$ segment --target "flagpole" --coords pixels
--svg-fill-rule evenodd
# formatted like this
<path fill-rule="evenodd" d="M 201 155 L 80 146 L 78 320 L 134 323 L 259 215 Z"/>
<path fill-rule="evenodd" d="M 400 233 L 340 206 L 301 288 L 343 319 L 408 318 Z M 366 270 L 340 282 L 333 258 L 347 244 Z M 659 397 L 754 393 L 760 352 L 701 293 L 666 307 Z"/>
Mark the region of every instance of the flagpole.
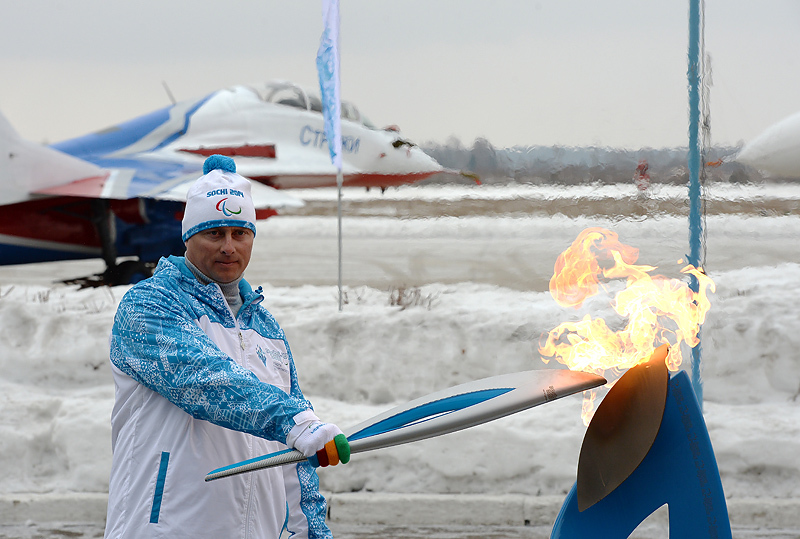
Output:
<path fill-rule="evenodd" d="M 688 158 L 689 180 L 689 229 L 690 251 L 688 263 L 699 269 L 703 264 L 701 256 L 702 220 L 700 173 L 701 164 L 700 137 L 700 89 L 701 75 L 702 13 L 702 0 L 690 0 L 689 17 L 688 77 L 689 87 L 689 151 Z M 702 412 L 703 390 L 701 375 L 701 341 L 692 350 L 692 385 Z M 690 276 L 690 289 L 696 293 L 699 289 L 699 280 L 694 276 Z M 700 329 L 698 329 L 698 341 L 700 338 Z"/>
<path fill-rule="evenodd" d="M 338 306 L 340 313 L 343 309 L 342 275 L 342 195 L 343 175 L 342 170 L 340 167 L 337 172 L 338 203 L 337 204 L 338 230 L 338 286 L 339 304 Z"/>
<path fill-rule="evenodd" d="M 342 271 L 342 214 L 341 210 L 343 175 L 341 154 L 342 150 L 341 123 L 339 40 L 339 0 L 322 0 L 324 30 L 321 38 L 316 61 L 319 77 L 325 130 L 331 161 L 337 171 L 338 202 L 337 207 L 338 235 L 338 273 L 339 311 L 343 310 Z"/>

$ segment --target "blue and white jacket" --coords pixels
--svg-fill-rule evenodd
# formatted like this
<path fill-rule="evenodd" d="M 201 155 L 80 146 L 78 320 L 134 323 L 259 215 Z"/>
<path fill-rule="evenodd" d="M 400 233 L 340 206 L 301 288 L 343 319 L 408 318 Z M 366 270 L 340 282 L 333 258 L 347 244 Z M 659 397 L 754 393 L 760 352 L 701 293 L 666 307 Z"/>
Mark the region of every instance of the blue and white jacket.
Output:
<path fill-rule="evenodd" d="M 284 440 L 296 421 L 313 414 L 298 385 L 295 367 L 285 334 L 268 311 L 259 305 L 264 298 L 243 279 L 239 284 L 244 303 L 235 318 L 217 284 L 202 285 L 192 274 L 180 256 L 160 260 L 153 277 L 134 285 L 120 301 L 110 338 L 110 357 L 117 392 L 112 419 L 113 462 L 110 480 L 106 538 L 248 538 L 277 539 L 284 530 L 297 539 L 332 537 L 325 523 L 326 503 L 318 488 L 318 476 L 308 462 L 249 473 L 206 483 L 203 478 L 211 469 L 287 448 Z"/>

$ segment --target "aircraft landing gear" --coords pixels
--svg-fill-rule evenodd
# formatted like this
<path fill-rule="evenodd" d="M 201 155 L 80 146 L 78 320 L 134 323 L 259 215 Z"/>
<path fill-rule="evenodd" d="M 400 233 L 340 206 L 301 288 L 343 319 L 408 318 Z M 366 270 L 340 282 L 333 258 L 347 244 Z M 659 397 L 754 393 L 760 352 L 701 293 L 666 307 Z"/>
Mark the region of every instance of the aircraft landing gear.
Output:
<path fill-rule="evenodd" d="M 115 216 L 110 207 L 109 201 L 104 199 L 92 200 L 92 221 L 100 239 L 103 260 L 106 264 L 106 270 L 100 274 L 62 281 L 66 284 L 78 284 L 82 288 L 105 286 L 115 286 L 135 283 L 152 276 L 156 264 L 152 262 L 144 262 L 140 260 L 127 260 L 117 263 L 117 252 L 115 244 L 116 231 L 115 224 Z"/>
<path fill-rule="evenodd" d="M 134 284 L 152 276 L 156 265 L 155 263 L 143 262 L 139 260 L 126 260 L 121 263 L 107 269 L 103 274 L 106 280 L 111 283 L 122 284 Z"/>

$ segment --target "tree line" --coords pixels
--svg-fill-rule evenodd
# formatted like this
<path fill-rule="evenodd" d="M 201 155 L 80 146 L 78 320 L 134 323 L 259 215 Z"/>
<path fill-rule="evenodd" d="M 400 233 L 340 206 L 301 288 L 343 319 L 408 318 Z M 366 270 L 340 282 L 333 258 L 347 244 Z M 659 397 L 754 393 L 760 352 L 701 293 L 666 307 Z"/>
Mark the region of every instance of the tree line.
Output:
<path fill-rule="evenodd" d="M 469 148 L 455 137 L 450 137 L 445 143 L 427 142 L 419 146 L 444 167 L 477 175 L 483 183 L 521 183 L 573 185 L 587 183 L 618 183 L 632 181 L 640 162 L 646 160 L 651 183 L 686 184 L 689 178 L 688 165 L 688 148 L 653 148 L 627 149 L 599 147 L 539 146 L 516 146 L 509 148 L 496 148 L 486 138 L 477 138 Z M 740 147 L 711 147 L 705 157 L 704 180 L 737 183 L 760 182 L 766 179 L 756 170 L 733 161 Z M 449 183 L 454 181 L 452 175 L 436 175 L 425 183 Z"/>

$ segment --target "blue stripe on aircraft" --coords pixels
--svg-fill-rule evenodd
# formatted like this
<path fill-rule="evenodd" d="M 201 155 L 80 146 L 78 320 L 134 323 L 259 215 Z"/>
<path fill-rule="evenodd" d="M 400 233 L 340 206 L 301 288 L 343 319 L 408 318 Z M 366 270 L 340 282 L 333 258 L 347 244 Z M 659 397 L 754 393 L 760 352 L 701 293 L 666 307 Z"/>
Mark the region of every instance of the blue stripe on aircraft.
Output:
<path fill-rule="evenodd" d="M 160 144 L 151 149 L 151 151 L 157 150 L 169 144 L 181 136 L 185 135 L 188 128 L 191 116 L 215 94 L 210 94 L 199 101 L 186 112 L 184 119 L 184 124 L 181 130 L 164 139 Z"/>
<path fill-rule="evenodd" d="M 170 106 L 123 123 L 97 132 L 51 145 L 52 148 L 77 157 L 86 159 L 91 161 L 91 157 L 107 154 L 128 146 L 134 143 L 164 123 L 169 120 L 169 110 L 173 107 Z"/>
<path fill-rule="evenodd" d="M 94 158 L 125 148 L 137 142 L 170 119 L 170 111 L 175 107 L 172 105 L 100 131 L 76 138 L 51 145 L 54 149 L 95 163 Z M 147 151 L 151 151 L 171 142 L 185 133 L 190 121 L 191 116 L 215 94 L 212 93 L 196 102 L 184 115 L 184 121 L 180 129 L 169 135 L 163 140 Z"/>
<path fill-rule="evenodd" d="M 16 245 L 0 244 L 0 265 L 7 265 L 22 264 L 66 260 L 71 260 L 95 258 L 101 255 L 99 247 L 96 252 L 79 252 L 75 251 L 28 247 Z"/>

